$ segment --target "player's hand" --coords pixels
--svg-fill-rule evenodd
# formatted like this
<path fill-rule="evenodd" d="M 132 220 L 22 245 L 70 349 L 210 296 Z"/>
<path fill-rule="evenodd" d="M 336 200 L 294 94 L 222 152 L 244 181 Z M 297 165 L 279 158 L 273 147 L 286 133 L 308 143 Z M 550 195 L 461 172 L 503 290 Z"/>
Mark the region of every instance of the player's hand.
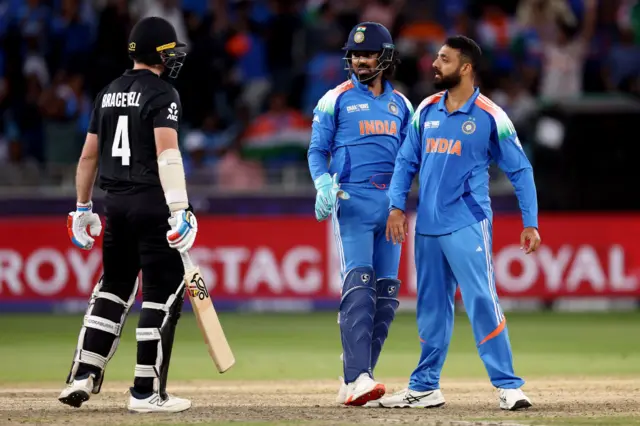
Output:
<path fill-rule="evenodd" d="M 177 250 L 181 253 L 184 253 L 191 249 L 195 241 L 198 228 L 196 217 L 191 211 L 183 210 L 175 211 L 168 220 L 171 230 L 167 232 L 167 240 L 170 247 Z"/>
<path fill-rule="evenodd" d="M 73 244 L 82 249 L 89 250 L 93 247 L 95 240 L 91 236 L 98 237 L 102 230 L 102 224 L 98 214 L 92 212 L 92 202 L 84 204 L 78 203 L 77 210 L 68 214 L 67 222 L 68 234 Z M 87 232 L 87 227 L 89 227 L 90 236 Z"/>
<path fill-rule="evenodd" d="M 525 250 L 525 254 L 529 254 L 537 250 L 541 243 L 541 238 L 537 229 L 533 227 L 527 227 L 522 231 L 520 239 L 521 249 Z"/>
<path fill-rule="evenodd" d="M 408 224 L 405 213 L 399 209 L 391 209 L 387 222 L 386 229 L 386 237 L 387 241 L 392 240 L 394 245 L 398 243 L 403 243 L 405 240 L 407 234 L 408 236 Z"/>
<path fill-rule="evenodd" d="M 341 190 L 336 173 L 332 177 L 327 173 L 322 175 L 313 182 L 317 191 L 315 206 L 315 213 L 317 221 L 323 221 L 330 215 L 338 198 L 345 200 L 350 198 L 349 194 L 343 190 Z"/>

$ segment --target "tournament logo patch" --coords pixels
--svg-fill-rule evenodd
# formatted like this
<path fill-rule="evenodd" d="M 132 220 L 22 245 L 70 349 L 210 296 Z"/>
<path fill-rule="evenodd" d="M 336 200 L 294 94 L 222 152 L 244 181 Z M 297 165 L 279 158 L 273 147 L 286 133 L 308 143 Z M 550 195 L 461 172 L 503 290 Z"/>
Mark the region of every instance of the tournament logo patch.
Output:
<path fill-rule="evenodd" d="M 365 37 L 363 32 L 362 32 L 359 31 L 354 34 L 354 42 L 357 43 L 361 43 L 364 41 Z"/>
<path fill-rule="evenodd" d="M 398 107 L 394 102 L 390 102 L 388 105 L 388 107 L 389 111 L 395 115 L 399 114 L 398 113 Z"/>
<path fill-rule="evenodd" d="M 465 121 L 462 126 L 462 130 L 465 134 L 469 135 L 475 132 L 476 128 L 476 126 L 475 122 L 471 121 Z"/>

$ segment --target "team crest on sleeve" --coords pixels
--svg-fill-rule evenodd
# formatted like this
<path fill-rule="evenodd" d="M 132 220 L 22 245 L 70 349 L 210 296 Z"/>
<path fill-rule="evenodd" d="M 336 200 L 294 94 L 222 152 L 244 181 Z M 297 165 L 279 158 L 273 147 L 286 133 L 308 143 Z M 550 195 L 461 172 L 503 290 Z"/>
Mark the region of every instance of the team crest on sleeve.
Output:
<path fill-rule="evenodd" d="M 469 135 L 475 132 L 476 128 L 476 125 L 474 121 L 468 120 L 469 121 L 465 121 L 462 125 L 462 130 L 465 134 Z"/>
<path fill-rule="evenodd" d="M 394 102 L 390 102 L 388 105 L 388 108 L 391 113 L 395 115 L 399 114 L 398 113 L 398 106 Z"/>
<path fill-rule="evenodd" d="M 178 114 L 177 108 L 177 104 L 174 102 L 173 101 L 170 105 L 169 109 L 168 107 L 169 114 L 166 118 L 174 121 L 178 121 L 177 112 Z"/>

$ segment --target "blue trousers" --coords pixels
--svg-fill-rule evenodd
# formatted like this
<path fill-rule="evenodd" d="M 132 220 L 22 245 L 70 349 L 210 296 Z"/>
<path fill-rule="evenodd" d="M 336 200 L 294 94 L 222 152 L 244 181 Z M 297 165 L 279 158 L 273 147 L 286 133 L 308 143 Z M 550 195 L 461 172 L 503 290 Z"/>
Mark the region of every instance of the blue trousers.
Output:
<path fill-rule="evenodd" d="M 386 240 L 386 224 L 389 213 L 388 211 L 389 201 L 386 190 L 379 189 L 369 184 L 342 184 L 341 187 L 352 197 L 347 201 L 338 200 L 336 212 L 332 217 L 337 249 L 341 265 L 341 273 L 343 280 L 347 272 L 355 268 L 368 266 L 373 268 L 376 279 L 389 278 L 397 279 L 401 250 L 401 246 Z"/>
<path fill-rule="evenodd" d="M 492 384 L 498 388 L 520 388 L 525 382 L 514 374 L 512 354 L 505 317 L 500 307 L 496 291 L 492 257 L 492 222 L 485 220 L 443 236 L 415 235 L 415 259 L 417 271 L 417 322 L 421 348 L 420 360 L 410 379 L 409 388 L 416 391 L 426 391 L 440 388 L 440 375 L 448 350 L 454 324 L 454 300 L 456 288 L 460 286 L 462 299 L 470 321 L 478 351 Z"/>
<path fill-rule="evenodd" d="M 389 202 L 386 190 L 371 184 L 342 184 L 341 188 L 350 194 L 350 200 L 339 200 L 332 216 L 335 239 L 341 266 L 342 286 L 342 298 L 340 308 L 339 320 L 343 350 L 343 362 L 345 383 L 353 382 L 361 373 L 367 373 L 373 377 L 373 372 L 399 303 L 398 294 L 400 283 L 397 279 L 401 250 L 401 246 L 386 240 L 385 233 Z"/>

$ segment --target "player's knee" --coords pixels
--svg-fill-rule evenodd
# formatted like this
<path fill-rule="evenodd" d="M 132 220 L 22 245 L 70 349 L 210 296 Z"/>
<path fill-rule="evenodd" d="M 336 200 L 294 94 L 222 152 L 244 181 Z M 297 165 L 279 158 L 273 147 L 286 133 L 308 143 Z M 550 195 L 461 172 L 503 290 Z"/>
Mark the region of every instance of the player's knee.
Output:
<path fill-rule="evenodd" d="M 466 307 L 468 305 L 467 309 L 471 314 L 472 312 L 476 315 L 481 314 L 479 315 L 489 314 L 493 313 L 498 305 L 497 297 L 496 297 L 488 291 L 486 292 L 476 293 L 463 299 Z"/>
<path fill-rule="evenodd" d="M 385 301 L 385 300 L 398 302 L 398 298 L 399 290 L 401 285 L 401 281 L 397 279 L 387 278 L 381 278 L 376 281 L 376 287 L 377 297 L 379 301 Z"/>
<path fill-rule="evenodd" d="M 360 290 L 370 291 L 376 293 L 375 284 L 375 276 L 373 268 L 369 266 L 365 267 L 356 267 L 348 271 L 344 279 L 342 290 L 342 300 L 345 300 L 349 294 L 355 291 Z"/>
<path fill-rule="evenodd" d="M 131 296 L 132 290 L 134 286 L 137 293 L 137 277 L 133 277 L 133 280 L 114 279 L 108 276 L 100 278 L 102 282 L 101 286 L 100 291 L 106 293 L 116 296 L 119 300 L 127 301 Z"/>

